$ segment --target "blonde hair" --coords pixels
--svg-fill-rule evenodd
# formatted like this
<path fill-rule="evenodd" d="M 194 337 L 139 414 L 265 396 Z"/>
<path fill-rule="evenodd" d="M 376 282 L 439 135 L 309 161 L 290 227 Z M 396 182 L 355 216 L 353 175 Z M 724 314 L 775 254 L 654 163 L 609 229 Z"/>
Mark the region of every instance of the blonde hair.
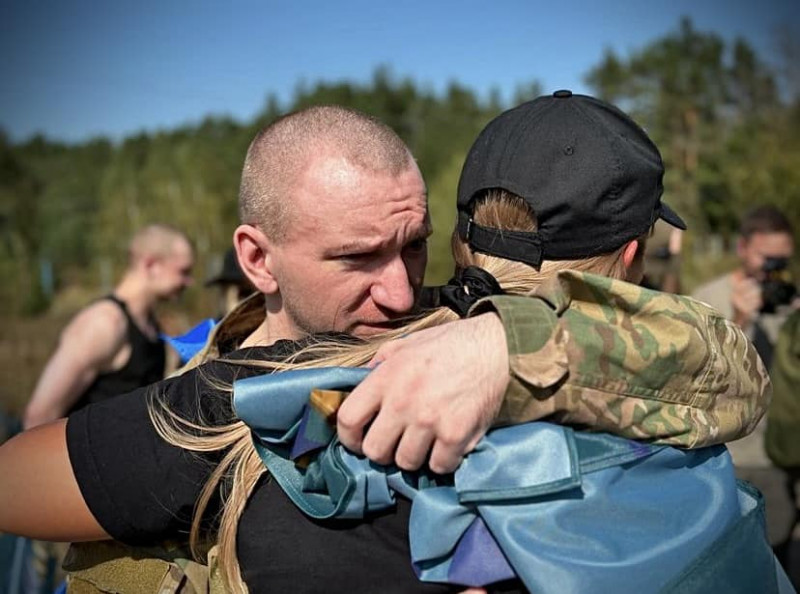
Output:
<path fill-rule="evenodd" d="M 222 493 L 223 503 L 216 540 L 219 546 L 219 570 L 224 581 L 232 592 L 248 592 L 242 579 L 236 555 L 236 540 L 239 519 L 258 480 L 266 471 L 253 445 L 250 429 L 240 420 L 225 426 L 212 427 L 186 421 L 173 413 L 164 402 L 158 401 L 150 411 L 153 422 L 160 435 L 171 444 L 198 453 L 226 451 L 225 455 L 208 480 L 197 503 L 190 535 L 190 544 L 195 555 L 202 555 L 204 540 L 199 526 L 208 504 L 218 491 Z M 457 267 L 478 266 L 492 274 L 507 294 L 527 294 L 560 271 L 568 269 L 592 272 L 620 279 L 626 277 L 626 267 L 622 260 L 624 246 L 611 253 L 581 260 L 544 262 L 539 270 L 522 263 L 475 252 L 453 231 L 452 247 Z M 306 367 L 333 366 L 356 366 L 366 364 L 384 343 L 401 335 L 455 320 L 459 317 L 447 308 L 438 308 L 409 321 L 402 327 L 361 343 L 317 342 L 281 362 L 239 361 L 235 364 L 263 367 L 276 372 Z M 478 224 L 503 230 L 535 231 L 537 223 L 535 215 L 521 198 L 501 190 L 492 190 L 476 204 L 474 219 Z M 206 378 L 215 388 L 232 393 L 231 386 Z"/>

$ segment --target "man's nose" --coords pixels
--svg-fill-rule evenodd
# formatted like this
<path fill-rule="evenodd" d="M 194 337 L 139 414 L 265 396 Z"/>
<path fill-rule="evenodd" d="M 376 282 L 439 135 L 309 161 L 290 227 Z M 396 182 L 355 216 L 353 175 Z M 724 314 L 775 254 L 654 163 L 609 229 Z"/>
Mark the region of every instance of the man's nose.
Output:
<path fill-rule="evenodd" d="M 407 268 L 402 258 L 398 255 L 376 272 L 379 276 L 372 285 L 371 296 L 376 305 L 384 309 L 399 313 L 408 313 L 414 305 L 414 291 L 409 279 Z"/>

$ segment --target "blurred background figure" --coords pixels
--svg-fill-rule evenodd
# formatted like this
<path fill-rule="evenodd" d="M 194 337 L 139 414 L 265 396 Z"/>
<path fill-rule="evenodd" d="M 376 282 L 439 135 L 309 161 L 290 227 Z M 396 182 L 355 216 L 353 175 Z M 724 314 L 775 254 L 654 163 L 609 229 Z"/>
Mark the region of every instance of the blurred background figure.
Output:
<path fill-rule="evenodd" d="M 61 417 L 88 404 L 127 392 L 162 379 L 165 373 L 166 355 L 154 309 L 158 302 L 177 298 L 192 282 L 192 270 L 194 263 L 194 250 L 186 235 L 174 227 L 162 224 L 152 224 L 138 231 L 129 244 L 127 269 L 123 277 L 110 294 L 95 301 L 79 312 L 62 331 L 56 350 L 47 363 L 38 381 L 24 414 L 23 424 L 26 429 Z"/>
<path fill-rule="evenodd" d="M 798 306 L 797 291 L 790 273 L 790 262 L 794 255 L 794 241 L 792 225 L 782 211 L 771 205 L 755 207 L 742 218 L 736 249 L 739 264 L 735 269 L 700 286 L 691 295 L 713 306 L 727 318 L 739 324 L 753 342 L 761 357 L 774 376 L 774 355 L 779 336 L 790 315 Z M 794 479 L 783 469 L 774 465 L 768 456 L 765 446 L 766 416 L 751 435 L 728 445 L 736 467 L 737 476 L 755 485 L 765 496 L 769 538 L 777 557 L 792 575 L 789 550 L 797 514 Z M 781 411 L 777 408 L 768 414 L 774 421 Z M 800 445 L 800 432 L 789 438 Z M 800 390 L 796 384 L 794 391 Z M 792 352 L 788 346 L 785 351 Z"/>
<path fill-rule="evenodd" d="M 218 290 L 217 319 L 221 319 L 236 306 L 238 302 L 251 294 L 256 290 L 241 270 L 234 249 L 230 248 L 225 253 L 220 271 L 206 282 L 206 287 L 214 287 Z"/>
<path fill-rule="evenodd" d="M 176 299 L 192 282 L 194 249 L 187 236 L 176 228 L 165 224 L 151 224 L 137 231 L 128 245 L 127 266 L 122 278 L 109 294 L 94 301 L 77 313 L 62 331 L 56 348 L 40 376 L 23 416 L 23 427 L 30 428 L 55 420 L 90 403 L 101 401 L 162 379 L 167 369 L 167 354 L 155 313 L 155 306 L 162 301 Z M 23 593 L 52 592 L 63 579 L 61 562 L 66 551 L 66 544 L 6 538 L 2 540 L 2 559 L 11 559 L 9 582 L 16 584 Z"/>
<path fill-rule="evenodd" d="M 797 307 L 797 292 L 790 274 L 789 264 L 794 255 L 793 229 L 787 217 L 777 208 L 768 205 L 755 208 L 743 216 L 737 245 L 738 267 L 734 270 L 708 282 L 695 290 L 692 296 L 713 306 L 727 318 L 739 324 L 754 343 L 765 363 L 769 366 L 779 330 L 792 309 Z"/>
<path fill-rule="evenodd" d="M 773 387 L 773 399 L 768 412 L 766 434 L 766 452 L 773 464 L 786 473 L 786 485 L 790 502 L 794 504 L 793 514 L 790 523 L 793 532 L 800 519 L 800 505 L 798 505 L 798 490 L 800 478 L 800 310 L 795 310 L 782 326 L 775 346 L 772 366 L 770 371 Z M 790 534 L 790 539 L 784 546 L 784 553 L 792 567 L 797 564 L 799 551 L 790 545 L 794 534 Z"/>

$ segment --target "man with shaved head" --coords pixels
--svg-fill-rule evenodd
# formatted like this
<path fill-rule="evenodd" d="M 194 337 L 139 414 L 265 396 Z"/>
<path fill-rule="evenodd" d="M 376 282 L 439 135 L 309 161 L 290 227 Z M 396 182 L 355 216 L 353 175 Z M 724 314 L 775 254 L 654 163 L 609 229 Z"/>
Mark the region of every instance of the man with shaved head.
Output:
<path fill-rule="evenodd" d="M 426 240 L 431 231 L 427 211 L 426 189 L 420 171 L 405 144 L 387 126 L 364 115 L 337 107 L 318 107 L 290 116 L 264 130 L 251 144 L 243 171 L 240 195 L 240 226 L 233 237 L 243 269 L 266 297 L 269 314 L 255 339 L 271 342 L 276 338 L 296 338 L 309 333 L 337 331 L 363 336 L 374 333 L 412 310 L 422 283 L 427 258 Z"/>
<path fill-rule="evenodd" d="M 368 115 L 338 106 L 317 106 L 290 114 L 262 130 L 250 144 L 243 169 L 239 199 L 241 225 L 234 232 L 234 243 L 242 269 L 263 297 L 266 316 L 238 346 L 263 346 L 322 332 L 341 332 L 364 338 L 386 329 L 415 310 L 427 264 L 427 238 L 431 232 L 425 183 L 409 149 L 391 128 Z M 456 373 L 444 374 L 434 366 L 412 392 L 396 381 L 397 390 L 368 395 L 358 388 L 339 413 L 339 435 L 344 443 L 378 461 L 416 468 L 429 456 L 429 466 L 439 472 L 455 469 L 464 453 L 485 432 L 497 412 L 509 380 L 504 328 L 497 316 L 483 316 L 457 324 L 437 346 L 461 363 Z M 372 420 L 377 430 L 365 431 Z M 446 414 L 455 407 L 456 415 Z"/>
<path fill-rule="evenodd" d="M 192 282 L 191 274 L 194 261 L 193 246 L 182 232 L 168 225 L 154 224 L 140 229 L 131 240 L 128 249 L 128 265 L 123 277 L 111 294 L 94 302 L 79 312 L 62 331 L 56 351 L 51 357 L 38 381 L 24 415 L 24 427 L 30 428 L 59 418 L 90 403 L 101 401 L 162 379 L 165 371 L 165 349 L 154 314 L 154 307 L 160 301 L 175 298 Z"/>

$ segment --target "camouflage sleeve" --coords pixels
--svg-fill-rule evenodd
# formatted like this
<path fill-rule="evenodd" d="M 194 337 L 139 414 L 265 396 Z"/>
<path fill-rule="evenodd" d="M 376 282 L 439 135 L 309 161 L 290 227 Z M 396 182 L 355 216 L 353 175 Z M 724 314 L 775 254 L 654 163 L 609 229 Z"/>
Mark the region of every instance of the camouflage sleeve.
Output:
<path fill-rule="evenodd" d="M 740 329 L 708 306 L 688 297 L 654 291 L 604 277 L 578 272 L 563 272 L 530 297 L 494 296 L 478 302 L 472 313 L 494 310 L 500 317 L 506 330 L 512 378 L 496 424 L 518 423 L 542 418 L 586 429 L 609 432 L 625 437 L 687 448 L 701 447 L 736 439 L 751 432 L 768 407 L 771 388 L 765 367 Z"/>

